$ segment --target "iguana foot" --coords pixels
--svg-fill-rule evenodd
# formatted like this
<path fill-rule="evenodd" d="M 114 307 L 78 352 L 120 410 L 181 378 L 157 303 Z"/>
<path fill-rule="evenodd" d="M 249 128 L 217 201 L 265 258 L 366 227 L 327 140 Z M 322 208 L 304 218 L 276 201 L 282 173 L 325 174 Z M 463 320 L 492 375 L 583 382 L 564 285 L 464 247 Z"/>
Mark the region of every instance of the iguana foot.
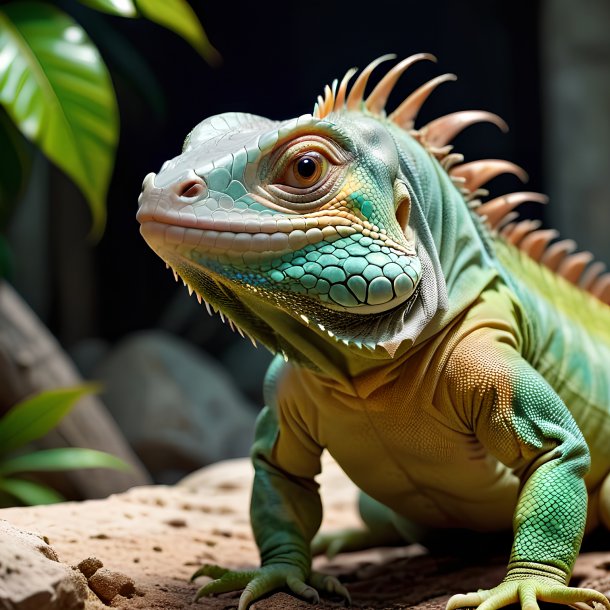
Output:
<path fill-rule="evenodd" d="M 580 610 L 590 607 L 596 602 L 603 605 L 606 609 L 610 610 L 610 602 L 603 594 L 591 589 L 569 587 L 549 578 L 532 577 L 517 580 L 505 581 L 495 588 L 488 590 L 480 590 L 476 593 L 460 594 L 452 596 L 446 605 L 446 610 L 457 610 L 458 608 L 473 607 L 479 610 L 495 610 L 514 603 L 520 603 L 522 610 L 539 610 L 538 600 L 552 603 L 569 605 Z"/>
<path fill-rule="evenodd" d="M 383 531 L 374 532 L 368 529 L 360 528 L 351 528 L 328 533 L 318 533 L 314 538 L 311 545 L 311 551 L 314 556 L 324 554 L 331 559 L 339 553 L 359 551 L 381 546 L 393 546 L 400 543 L 405 543 L 397 535 L 394 529 Z"/>
<path fill-rule="evenodd" d="M 199 589 L 195 597 L 195 601 L 205 596 L 244 589 L 239 600 L 238 610 L 246 610 L 250 604 L 265 595 L 277 589 L 287 587 L 295 594 L 312 603 L 319 603 L 320 599 L 318 591 L 341 597 L 348 605 L 352 602 L 348 591 L 335 577 L 313 572 L 307 578 L 299 567 L 288 564 L 277 564 L 267 565 L 251 571 L 232 571 L 213 564 L 205 564 L 192 575 L 191 581 L 201 576 L 207 576 L 215 579 Z"/>

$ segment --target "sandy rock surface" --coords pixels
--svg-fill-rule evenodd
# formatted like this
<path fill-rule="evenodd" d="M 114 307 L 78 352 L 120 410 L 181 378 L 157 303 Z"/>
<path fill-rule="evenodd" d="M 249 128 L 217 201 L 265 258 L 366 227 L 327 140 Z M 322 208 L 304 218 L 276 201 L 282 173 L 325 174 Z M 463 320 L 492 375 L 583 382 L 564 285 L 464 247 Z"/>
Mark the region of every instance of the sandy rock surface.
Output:
<path fill-rule="evenodd" d="M 82 575 L 59 561 L 55 552 L 43 537 L 19 529 L 4 521 L 0 521 L 0 608 L 14 610 L 38 610 L 42 608 L 57 610 L 75 610 L 82 607 L 87 597 L 86 581 Z"/>
<path fill-rule="evenodd" d="M 104 500 L 39 507 L 1 510 L 0 579 L 0 608 L 31 610 L 100 610 L 108 607 L 125 609 L 227 609 L 236 607 L 239 593 L 228 593 L 193 604 L 193 595 L 206 579 L 191 584 L 188 577 L 203 563 L 219 563 L 229 567 L 244 568 L 257 566 L 258 554 L 251 535 L 248 518 L 249 491 L 253 472 L 247 460 L 232 460 L 209 467 L 189 477 L 176 487 L 140 487 Z M 339 556 L 333 560 L 316 559 L 316 568 L 341 577 L 350 590 L 355 608 L 395 609 L 413 607 L 441 609 L 451 593 L 493 586 L 503 576 L 505 556 L 468 561 L 444 555 L 429 556 L 418 546 L 390 548 Z M 335 465 L 328 463 L 321 478 L 325 510 L 324 527 L 331 529 L 356 525 L 355 490 Z M 610 593 L 610 552 L 593 551 L 581 555 L 575 571 L 575 582 Z M 281 591 L 255 604 L 255 610 L 342 607 L 338 601 L 325 598 L 319 606 L 313 606 Z M 2 596 L 10 592 L 19 598 L 20 590 L 16 583 L 29 592 L 46 591 L 34 606 L 4 605 Z M 30 556 L 39 556 L 52 567 L 49 577 L 41 578 L 37 569 L 32 572 Z M 65 602 L 53 601 L 54 590 L 63 591 L 68 584 L 72 596 Z M 24 548 L 17 553 L 7 542 L 7 531 L 11 531 Z M 15 533 L 14 528 L 35 532 L 47 538 L 49 547 L 41 537 Z M 7 567 L 22 580 L 14 580 Z"/>

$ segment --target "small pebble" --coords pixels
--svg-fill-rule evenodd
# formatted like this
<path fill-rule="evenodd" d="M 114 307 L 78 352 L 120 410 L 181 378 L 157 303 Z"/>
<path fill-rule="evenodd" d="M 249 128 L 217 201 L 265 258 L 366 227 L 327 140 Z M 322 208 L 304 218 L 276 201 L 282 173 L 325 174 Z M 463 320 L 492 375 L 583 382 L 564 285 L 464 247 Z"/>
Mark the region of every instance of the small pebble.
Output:
<path fill-rule="evenodd" d="M 77 565 L 77 569 L 88 579 L 99 569 L 103 567 L 103 563 L 98 559 L 94 557 L 90 557 L 83 560 Z"/>
<path fill-rule="evenodd" d="M 112 571 L 105 568 L 100 568 L 90 577 L 88 581 L 90 589 L 106 604 L 110 604 L 114 598 L 118 595 L 128 598 L 132 597 L 136 594 L 135 583 L 131 578 L 121 573 Z"/>

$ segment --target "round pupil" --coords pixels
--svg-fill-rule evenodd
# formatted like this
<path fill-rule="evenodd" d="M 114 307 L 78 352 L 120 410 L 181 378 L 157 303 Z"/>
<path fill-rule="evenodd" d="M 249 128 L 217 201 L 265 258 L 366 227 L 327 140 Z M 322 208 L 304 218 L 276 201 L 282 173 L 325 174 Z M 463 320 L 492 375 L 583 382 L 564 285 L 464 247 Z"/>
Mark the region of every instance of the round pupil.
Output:
<path fill-rule="evenodd" d="M 317 163 L 312 158 L 308 157 L 304 157 L 299 160 L 297 164 L 297 168 L 298 174 L 302 177 L 307 179 L 312 177 L 316 173 L 317 169 Z"/>

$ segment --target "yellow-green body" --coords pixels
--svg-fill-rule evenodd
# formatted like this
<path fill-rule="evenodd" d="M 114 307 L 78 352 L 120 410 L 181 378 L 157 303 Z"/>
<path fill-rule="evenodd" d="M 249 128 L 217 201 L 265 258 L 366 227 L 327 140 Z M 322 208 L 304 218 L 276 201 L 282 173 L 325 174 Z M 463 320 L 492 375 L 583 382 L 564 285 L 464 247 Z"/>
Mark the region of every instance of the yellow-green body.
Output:
<path fill-rule="evenodd" d="M 146 178 L 138 215 L 146 241 L 200 298 L 277 354 L 265 381 L 265 406 L 259 418 L 252 454 L 256 473 L 251 504 L 252 527 L 261 553 L 261 568 L 238 573 L 207 565 L 196 573 L 216 579 L 200 589 L 199 596 L 245 587 L 238 609 L 282 585 L 311 600 L 317 600 L 316 589 L 349 597 L 339 582 L 311 571 L 312 551 L 347 550 L 401 539 L 407 542 L 456 528 L 482 532 L 513 531 L 514 540 L 505 580 L 492 590 L 453 596 L 447 609 L 470 606 L 491 610 L 519 601 L 524 610 L 537 610 L 537 599 L 569 604 L 596 601 L 610 607 L 602 593 L 567 586 L 586 525 L 610 524 L 610 308 L 503 242 L 474 209 L 479 185 L 468 163 L 448 172 L 451 156 L 445 140 L 481 116 L 476 112 L 445 117 L 412 132 L 413 108 L 431 92 L 424 86 L 387 118 L 382 103 L 400 72 L 424 54 L 399 62 L 364 102 L 362 95 L 371 66 L 363 72 L 346 98 L 347 76 L 337 90 L 329 88 L 312 115 L 280 123 L 232 112 L 205 120 L 187 138 L 183 153 Z M 368 529 L 315 538 L 322 510 L 315 479 L 326 448 L 363 492 L 362 515 Z M 497 175 L 498 161 L 490 161 L 481 171 Z"/>
<path fill-rule="evenodd" d="M 482 393 L 481 358 L 493 366 L 491 346 L 496 345 L 499 361 L 504 347 L 520 354 L 542 374 L 568 407 L 586 440 L 592 456 L 592 466 L 584 481 L 595 498 L 589 505 L 589 528 L 600 522 L 599 490 L 610 469 L 610 424 L 609 377 L 602 363 L 610 361 L 610 349 L 603 339 L 603 330 L 610 328 L 609 308 L 504 244 L 513 270 L 530 274 L 532 291 L 547 281 L 556 296 L 538 310 L 546 316 L 531 320 L 532 303 L 526 301 L 527 309 L 513 291 L 497 278 L 467 311 L 431 339 L 387 364 L 351 378 L 348 383 L 278 361 L 275 376 L 279 433 L 275 453 L 278 463 L 297 476 L 312 478 L 319 472 L 321 451 L 326 447 L 359 488 L 406 519 L 431 528 L 468 528 L 482 533 L 510 529 L 520 487 L 519 478 L 533 457 L 516 444 L 504 447 L 500 456 L 491 452 L 498 423 L 491 421 L 493 402 L 477 401 L 475 394 Z M 582 315 L 577 325 L 568 315 L 570 306 Z M 603 498 L 605 515 L 610 515 L 610 497 Z M 553 307 L 553 301 L 562 301 L 563 312 Z M 506 386 L 504 399 L 509 403 L 511 388 Z"/>

